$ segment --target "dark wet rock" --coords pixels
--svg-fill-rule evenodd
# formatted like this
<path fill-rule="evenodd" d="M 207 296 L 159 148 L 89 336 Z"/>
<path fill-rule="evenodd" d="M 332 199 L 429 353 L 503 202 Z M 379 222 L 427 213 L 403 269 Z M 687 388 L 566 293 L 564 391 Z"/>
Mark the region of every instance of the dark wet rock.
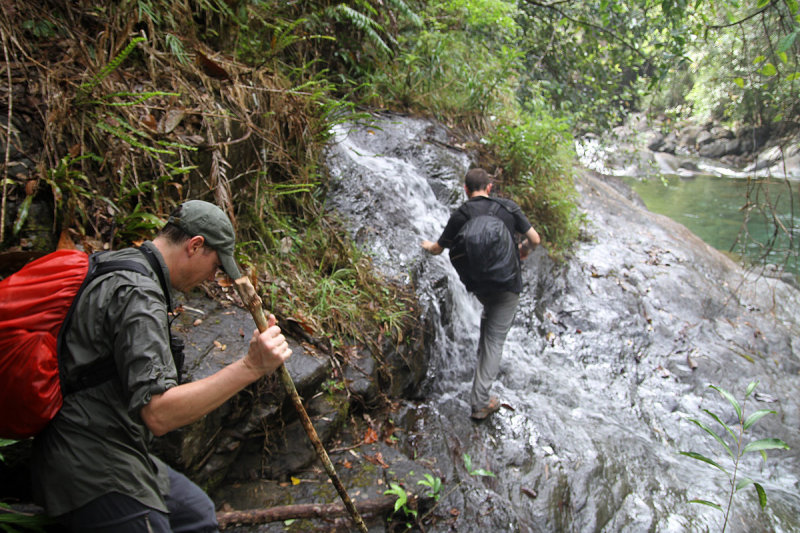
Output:
<path fill-rule="evenodd" d="M 647 142 L 647 148 L 652 151 L 659 152 L 665 143 L 665 136 L 657 132 L 651 134 L 650 138 Z"/>
<path fill-rule="evenodd" d="M 274 375 L 251 386 L 199 421 L 159 439 L 157 449 L 160 455 L 209 489 L 228 483 L 256 479 L 281 479 L 316 462 L 317 456 L 292 404 Z M 286 365 L 319 437 L 326 444 L 336 437 L 351 413 L 351 406 L 360 409 L 378 407 L 386 390 L 401 398 L 406 390 L 413 389 L 425 373 L 425 360 L 411 352 L 414 342 L 398 348 L 384 341 L 383 363 L 379 364 L 367 349 L 360 349 L 344 369 L 343 379 L 335 371 L 330 357 L 310 344 L 288 338 L 293 354 Z M 247 311 L 229 302 L 225 305 L 205 297 L 196 296 L 185 300 L 183 313 L 173 327 L 174 331 L 186 339 L 185 378 L 190 381 L 204 378 L 245 355 L 254 329 L 253 319 Z"/>
<path fill-rule="evenodd" d="M 712 158 L 719 158 L 728 154 L 728 141 L 724 140 L 712 140 L 699 148 L 698 153 L 701 157 Z"/>

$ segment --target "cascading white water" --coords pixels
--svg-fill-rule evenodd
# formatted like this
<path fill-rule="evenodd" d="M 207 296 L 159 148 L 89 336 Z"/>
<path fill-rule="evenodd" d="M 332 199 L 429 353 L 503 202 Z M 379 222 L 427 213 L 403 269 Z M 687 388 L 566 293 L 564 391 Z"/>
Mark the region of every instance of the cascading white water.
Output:
<path fill-rule="evenodd" d="M 436 328 L 431 345 L 431 389 L 439 393 L 461 392 L 471 381 L 474 357 L 464 357 L 464 350 L 474 351 L 478 335 L 479 305 L 476 299 L 465 290 L 445 253 L 439 256 L 430 256 L 419 246 L 423 239 L 435 240 L 441 233 L 452 209 L 465 199 L 460 181 L 469 164 L 465 154 L 453 151 L 452 167 L 443 169 L 438 176 L 439 191 L 434 191 L 430 179 L 430 168 L 424 168 L 384 150 L 397 150 L 402 141 L 386 131 L 369 130 L 353 132 L 340 125 L 335 131 L 335 138 L 329 156 L 337 162 L 331 166 L 333 184 L 329 202 L 338 212 L 345 215 L 360 244 L 373 254 L 376 265 L 385 273 L 408 281 L 412 269 L 424 264 L 425 276 L 416 277 L 425 314 L 435 316 L 430 322 Z M 413 129 L 427 127 L 427 122 L 412 122 L 405 124 L 410 127 L 412 138 L 417 132 Z M 434 288 L 429 284 L 444 279 L 445 286 Z M 424 154 L 416 154 L 418 164 L 426 161 Z"/>

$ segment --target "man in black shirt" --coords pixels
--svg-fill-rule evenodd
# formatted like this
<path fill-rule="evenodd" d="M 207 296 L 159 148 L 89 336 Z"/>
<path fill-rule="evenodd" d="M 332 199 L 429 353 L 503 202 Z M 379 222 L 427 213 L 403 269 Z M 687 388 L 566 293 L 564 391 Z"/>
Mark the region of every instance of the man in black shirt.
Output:
<path fill-rule="evenodd" d="M 512 280 L 500 283 L 490 280 L 478 280 L 467 285 L 467 289 L 474 293 L 483 306 L 481 321 L 477 363 L 470 400 L 472 412 L 471 417 L 475 419 L 483 419 L 500 408 L 500 401 L 489 394 L 491 386 L 498 375 L 503 346 L 519 302 L 519 294 L 522 288 L 519 261 L 516 261 L 516 274 Z M 469 200 L 451 215 L 442 234 L 436 242 L 424 240 L 421 247 L 430 253 L 438 256 L 446 248 L 451 248 L 459 232 L 469 219 L 481 215 L 492 213 L 504 223 L 513 238 L 516 233 L 524 235 L 525 240 L 518 245 L 520 259 L 525 259 L 530 251 L 540 243 L 540 237 L 516 203 L 510 200 L 489 197 L 492 187 L 491 177 L 484 169 L 476 168 L 466 173 L 465 180 L 465 190 Z M 503 205 L 499 210 L 493 205 L 498 202 Z"/>

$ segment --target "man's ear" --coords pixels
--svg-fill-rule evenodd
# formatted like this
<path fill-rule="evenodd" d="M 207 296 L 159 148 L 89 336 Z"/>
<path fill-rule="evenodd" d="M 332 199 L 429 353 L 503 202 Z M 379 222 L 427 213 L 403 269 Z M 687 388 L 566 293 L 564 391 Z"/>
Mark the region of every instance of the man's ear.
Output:
<path fill-rule="evenodd" d="M 489 183 L 486 188 L 487 195 L 488 194 L 490 194 L 493 186 L 493 183 Z"/>
<path fill-rule="evenodd" d="M 197 235 L 199 236 L 194 236 L 189 239 L 186 244 L 188 253 L 190 257 L 199 252 L 202 251 L 204 244 L 205 240 L 203 236 Z"/>

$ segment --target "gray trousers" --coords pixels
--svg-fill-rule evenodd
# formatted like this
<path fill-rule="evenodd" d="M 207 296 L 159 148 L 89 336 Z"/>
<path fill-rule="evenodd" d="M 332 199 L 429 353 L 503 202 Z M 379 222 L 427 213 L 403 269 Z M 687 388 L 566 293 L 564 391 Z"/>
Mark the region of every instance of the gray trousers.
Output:
<path fill-rule="evenodd" d="M 503 346 L 512 323 L 519 301 L 519 294 L 511 292 L 500 292 L 483 295 L 476 295 L 483 306 L 480 328 L 480 336 L 478 348 L 478 358 L 470 400 L 473 412 L 488 405 L 490 397 L 490 389 L 498 374 L 502 355 Z"/>

